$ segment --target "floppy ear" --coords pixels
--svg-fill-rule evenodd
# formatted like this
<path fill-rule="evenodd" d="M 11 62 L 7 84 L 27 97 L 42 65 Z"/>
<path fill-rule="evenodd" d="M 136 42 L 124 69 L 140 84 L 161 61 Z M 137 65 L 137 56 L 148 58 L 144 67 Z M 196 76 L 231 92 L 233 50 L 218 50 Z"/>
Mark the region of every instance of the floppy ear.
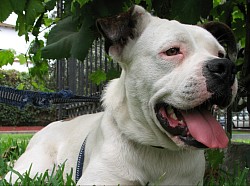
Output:
<path fill-rule="evenodd" d="M 234 34 L 230 28 L 225 24 L 220 22 L 210 22 L 203 25 L 201 26 L 210 32 L 227 51 L 228 58 L 233 61 L 236 61 L 237 55 L 237 49 L 236 40 Z"/>
<path fill-rule="evenodd" d="M 135 5 L 136 6 L 131 7 L 128 11 L 112 17 L 97 19 L 96 24 L 99 31 L 103 36 L 105 39 L 105 51 L 114 55 L 118 55 L 121 54 L 123 48 L 127 43 L 129 39 L 135 39 L 142 32 L 145 27 L 142 23 L 145 15 L 148 14 L 145 9 L 139 6 Z"/>

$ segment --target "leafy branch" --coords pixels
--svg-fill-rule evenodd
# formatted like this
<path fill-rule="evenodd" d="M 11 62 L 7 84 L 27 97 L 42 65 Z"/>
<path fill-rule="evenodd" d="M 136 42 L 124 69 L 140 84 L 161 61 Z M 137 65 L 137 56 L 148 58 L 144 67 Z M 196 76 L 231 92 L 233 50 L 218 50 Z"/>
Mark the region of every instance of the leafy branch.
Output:
<path fill-rule="evenodd" d="M 249 51 L 244 49 L 247 42 L 246 35 L 246 22 L 248 17 L 247 0 L 229 0 L 225 1 L 219 0 L 209 0 L 205 1 L 195 0 L 122 0 L 118 1 L 108 0 L 67 0 L 63 1 L 59 0 L 2 0 L 0 4 L 0 22 L 4 21 L 13 12 L 19 16 L 16 22 L 16 29 L 19 35 L 25 35 L 26 41 L 29 41 L 29 34 L 35 35 L 35 39 L 32 43 L 27 53 L 23 55 L 17 55 L 22 62 L 29 60 L 35 65 L 30 73 L 41 78 L 48 72 L 49 63 L 49 59 L 59 59 L 73 57 L 80 60 L 84 60 L 94 40 L 100 36 L 97 31 L 95 24 L 97 18 L 111 16 L 126 10 L 133 4 L 139 4 L 154 14 L 160 17 L 170 19 L 175 19 L 183 23 L 192 24 L 202 23 L 211 20 L 220 21 L 225 23 L 233 29 L 242 52 L 248 51 L 247 55 L 239 55 L 236 63 L 238 71 L 239 82 L 244 86 L 243 91 L 250 90 L 249 85 L 250 85 L 245 68 L 246 70 L 250 66 L 250 62 L 246 60 Z M 13 63 L 13 57 L 16 54 L 9 50 L 0 52 L 0 65 L 9 63 Z M 107 74 L 105 75 L 98 70 L 96 74 L 92 75 L 92 80 L 98 84 L 107 79 Z M 46 42 L 38 38 L 44 30 L 49 30 L 49 33 L 45 35 Z M 58 16 L 54 16 L 56 7 L 62 7 L 56 10 Z"/>

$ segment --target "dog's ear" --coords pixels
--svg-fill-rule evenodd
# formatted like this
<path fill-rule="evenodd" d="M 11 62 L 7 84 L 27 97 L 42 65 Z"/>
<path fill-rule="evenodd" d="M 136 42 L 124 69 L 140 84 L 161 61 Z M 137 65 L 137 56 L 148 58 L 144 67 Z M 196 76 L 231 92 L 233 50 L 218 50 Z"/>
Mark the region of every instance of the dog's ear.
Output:
<path fill-rule="evenodd" d="M 236 61 L 237 55 L 237 47 L 236 40 L 234 34 L 230 28 L 226 24 L 219 22 L 209 22 L 203 25 L 202 26 L 202 27 L 209 31 L 227 51 L 228 58 L 233 61 Z"/>
<path fill-rule="evenodd" d="M 131 39 L 135 39 L 142 32 L 145 27 L 142 23 L 143 21 L 144 15 L 149 15 L 149 13 L 147 13 L 145 9 L 139 6 L 135 5 L 136 6 L 131 7 L 128 11 L 112 17 L 97 19 L 96 24 L 99 31 L 103 36 L 105 39 L 105 50 L 107 53 L 111 53 L 113 55 L 119 55 L 122 51 L 123 47 L 126 45 L 130 38 Z"/>

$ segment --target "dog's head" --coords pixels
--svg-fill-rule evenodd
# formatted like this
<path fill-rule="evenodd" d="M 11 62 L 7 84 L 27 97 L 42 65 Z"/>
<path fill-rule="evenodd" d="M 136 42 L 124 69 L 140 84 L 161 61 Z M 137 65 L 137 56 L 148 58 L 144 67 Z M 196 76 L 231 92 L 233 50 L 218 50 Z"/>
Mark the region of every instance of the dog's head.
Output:
<path fill-rule="evenodd" d="M 231 60 L 236 58 L 236 43 L 232 31 L 225 24 L 213 22 L 201 26 L 187 25 L 174 21 L 167 20 L 152 16 L 141 7 L 135 6 L 128 11 L 114 17 L 99 19 L 97 22 L 97 27 L 106 40 L 105 49 L 113 58 L 119 62 L 123 70 L 120 79 L 112 82 L 107 91 L 105 98 L 105 103 L 107 107 L 112 107 L 119 127 L 121 131 L 132 139 L 148 145 L 161 146 L 174 149 L 174 146 L 185 147 L 197 147 L 222 148 L 227 146 L 228 139 L 220 125 L 214 118 L 210 112 L 214 105 L 224 108 L 229 105 L 236 94 L 237 90 L 237 82 L 235 78 L 236 70 L 234 64 Z"/>

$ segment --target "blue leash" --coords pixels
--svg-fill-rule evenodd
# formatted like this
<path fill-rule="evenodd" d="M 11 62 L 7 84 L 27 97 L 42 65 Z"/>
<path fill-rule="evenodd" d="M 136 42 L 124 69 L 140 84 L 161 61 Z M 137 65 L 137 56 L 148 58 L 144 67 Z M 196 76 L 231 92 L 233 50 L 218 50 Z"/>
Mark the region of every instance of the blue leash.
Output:
<path fill-rule="evenodd" d="M 82 175 L 84 160 L 85 153 L 85 149 L 87 137 L 86 137 L 81 147 L 78 157 L 76 169 L 75 182 L 77 183 L 81 177 Z"/>
<path fill-rule="evenodd" d="M 92 96 L 80 96 L 74 95 L 72 91 L 68 90 L 62 90 L 58 92 L 50 93 L 52 92 L 43 92 L 24 90 L 18 90 L 13 88 L 2 86 L 0 86 L 0 103 L 2 103 L 15 106 L 22 108 L 26 105 L 29 104 L 39 107 L 48 107 L 52 104 L 68 103 L 77 102 L 99 102 L 100 100 L 100 95 Z"/>

